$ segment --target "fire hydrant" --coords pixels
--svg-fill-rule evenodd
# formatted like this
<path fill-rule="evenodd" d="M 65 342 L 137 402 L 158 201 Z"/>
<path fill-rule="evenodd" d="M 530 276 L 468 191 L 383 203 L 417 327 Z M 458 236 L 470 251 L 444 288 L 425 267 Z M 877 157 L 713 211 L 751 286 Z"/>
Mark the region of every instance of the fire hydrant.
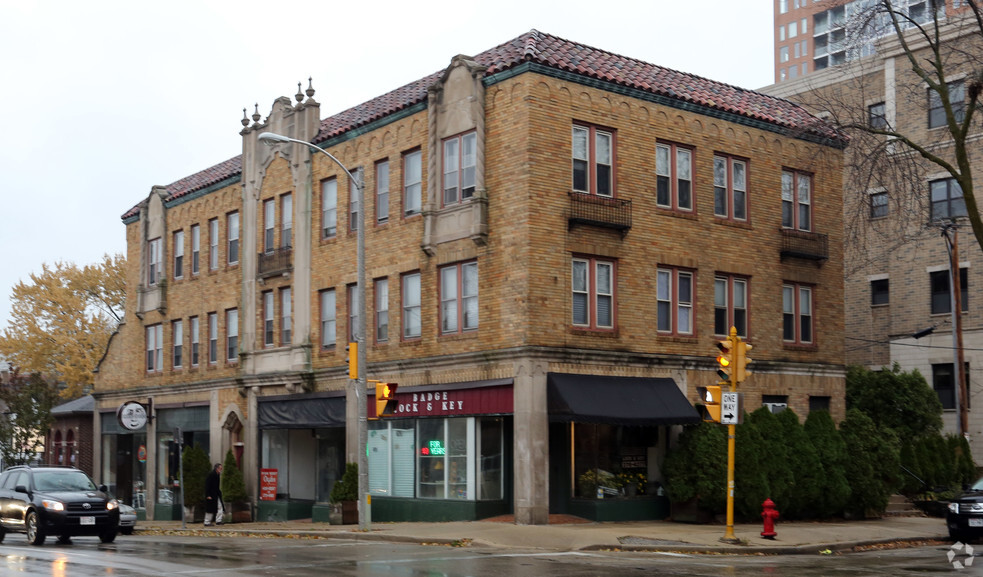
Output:
<path fill-rule="evenodd" d="M 775 508 L 775 503 L 769 498 L 763 502 L 763 509 L 762 513 L 763 523 L 763 531 L 761 532 L 761 536 L 767 539 L 774 539 L 777 534 L 774 528 L 775 521 L 779 517 L 779 513 Z"/>

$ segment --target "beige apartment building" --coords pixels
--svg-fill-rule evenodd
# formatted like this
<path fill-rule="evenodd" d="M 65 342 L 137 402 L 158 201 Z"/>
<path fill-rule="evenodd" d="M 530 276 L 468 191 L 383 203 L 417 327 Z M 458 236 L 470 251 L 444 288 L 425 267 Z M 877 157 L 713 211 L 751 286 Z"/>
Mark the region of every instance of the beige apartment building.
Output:
<path fill-rule="evenodd" d="M 662 461 L 682 425 L 698 421 L 696 386 L 715 383 L 715 344 L 733 327 L 754 346 L 753 376 L 742 386 L 748 411 L 770 402 L 805 415 L 813 409 L 844 416 L 842 136 L 798 106 L 784 100 L 671 70 L 533 30 L 475 56 L 454 56 L 443 70 L 324 119 L 312 84 L 293 98 L 277 98 L 268 114 L 242 118 L 242 154 L 151 193 L 123 215 L 128 246 L 127 316 L 97 373 L 96 467 L 121 495 L 158 519 L 175 516 L 176 434 L 184 444 L 200 444 L 216 462 L 231 448 L 240 460 L 258 519 L 323 518 L 333 481 L 367 449 L 373 520 L 475 519 L 510 512 L 522 524 L 546 524 L 549 513 L 569 513 L 600 520 L 663 518 L 669 507 L 660 489 Z M 356 222 L 359 209 L 366 212 L 367 378 L 397 383 L 398 415 L 370 421 L 367 448 L 358 447 L 356 402 L 348 372 L 346 348 L 356 323 Z M 345 173 L 326 156 L 294 143 L 268 147 L 257 139 L 264 132 L 283 134 L 328 151 L 365 183 L 365 206 L 358 206 Z M 645 474 L 648 488 L 643 495 L 609 495 L 582 481 L 621 473 Z M 117 419 L 122 406 L 152 418 Z"/>

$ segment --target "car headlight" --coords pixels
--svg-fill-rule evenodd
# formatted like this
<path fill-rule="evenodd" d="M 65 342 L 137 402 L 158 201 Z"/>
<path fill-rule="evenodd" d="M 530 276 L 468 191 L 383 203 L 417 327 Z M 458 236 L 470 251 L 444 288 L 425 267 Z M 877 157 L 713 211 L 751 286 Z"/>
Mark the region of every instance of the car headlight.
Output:
<path fill-rule="evenodd" d="M 43 499 L 42 502 L 43 507 L 48 510 L 55 511 L 64 511 L 65 507 L 64 503 L 55 500 L 47 499 Z"/>
<path fill-rule="evenodd" d="M 118 508 L 118 501 L 115 499 L 111 499 L 107 502 L 106 506 L 107 510 L 113 510 Z"/>
<path fill-rule="evenodd" d="M 959 504 L 955 502 L 950 502 L 948 505 L 948 510 L 954 514 L 958 514 L 959 512 Z"/>

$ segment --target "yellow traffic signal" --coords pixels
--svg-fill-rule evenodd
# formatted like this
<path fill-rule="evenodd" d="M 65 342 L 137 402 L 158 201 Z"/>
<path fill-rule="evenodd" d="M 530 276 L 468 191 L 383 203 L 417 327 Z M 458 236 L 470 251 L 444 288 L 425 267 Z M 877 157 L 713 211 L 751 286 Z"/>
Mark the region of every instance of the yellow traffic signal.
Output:
<path fill-rule="evenodd" d="M 735 374 L 738 383 L 742 382 L 753 373 L 747 368 L 747 365 L 752 362 L 752 359 L 747 357 L 747 351 L 750 351 L 754 347 L 740 340 L 737 344 L 737 354 Z"/>
<path fill-rule="evenodd" d="M 729 338 L 725 340 L 718 341 L 716 345 L 720 352 L 716 359 L 718 366 L 717 374 L 722 381 L 731 382 L 734 369 L 736 368 L 734 354 L 734 341 Z"/>
<path fill-rule="evenodd" d="M 358 379 L 358 342 L 350 342 L 346 349 L 348 352 L 349 379 Z"/>
<path fill-rule="evenodd" d="M 705 421 L 720 422 L 721 418 L 721 398 L 722 388 L 718 385 L 705 386 L 697 387 L 697 390 L 703 404 L 701 413 Z"/>
<path fill-rule="evenodd" d="M 399 402 L 395 399 L 395 395 L 398 385 L 397 383 L 389 383 L 377 382 L 375 398 L 376 406 L 376 418 L 391 416 L 395 415 L 398 409 Z"/>

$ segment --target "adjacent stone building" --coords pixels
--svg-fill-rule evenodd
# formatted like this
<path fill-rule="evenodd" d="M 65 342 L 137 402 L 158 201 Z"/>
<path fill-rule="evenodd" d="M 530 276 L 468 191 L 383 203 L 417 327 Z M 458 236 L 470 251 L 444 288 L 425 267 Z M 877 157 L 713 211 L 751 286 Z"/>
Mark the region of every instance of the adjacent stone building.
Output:
<path fill-rule="evenodd" d="M 844 416 L 842 137 L 800 107 L 783 100 L 596 49 L 534 30 L 475 56 L 454 56 L 445 69 L 323 120 L 312 88 L 275 101 L 269 114 L 242 118 L 242 155 L 160 188 L 123 215 L 129 247 L 127 316 L 99 369 L 97 385 L 97 468 L 116 479 L 117 492 L 159 518 L 175 514 L 176 434 L 184 444 L 199 443 L 216 462 L 230 449 L 239 457 L 259 519 L 322 518 L 333 481 L 367 449 L 374 520 L 472 519 L 512 512 L 520 524 L 545 524 L 549 513 L 569 513 L 597 519 L 660 518 L 669 511 L 659 488 L 662 460 L 680 425 L 696 421 L 696 386 L 715 383 L 715 344 L 733 327 L 753 345 L 753 376 L 742 386 L 748 411 L 770 402 L 804 415 L 820 408 Z M 366 211 L 367 378 L 398 383 L 398 415 L 370 422 L 367 448 L 357 444 L 355 398 L 348 376 L 346 345 L 356 324 L 356 230 L 358 210 Z M 366 184 L 364 207 L 353 202 L 355 188 L 335 163 L 301 145 L 266 146 L 256 138 L 265 131 L 281 134 L 327 150 Z M 644 474 L 647 495 L 629 497 L 616 490 L 618 474 Z M 146 408 L 151 418 L 117 419 L 116 412 L 127 401 Z"/>

